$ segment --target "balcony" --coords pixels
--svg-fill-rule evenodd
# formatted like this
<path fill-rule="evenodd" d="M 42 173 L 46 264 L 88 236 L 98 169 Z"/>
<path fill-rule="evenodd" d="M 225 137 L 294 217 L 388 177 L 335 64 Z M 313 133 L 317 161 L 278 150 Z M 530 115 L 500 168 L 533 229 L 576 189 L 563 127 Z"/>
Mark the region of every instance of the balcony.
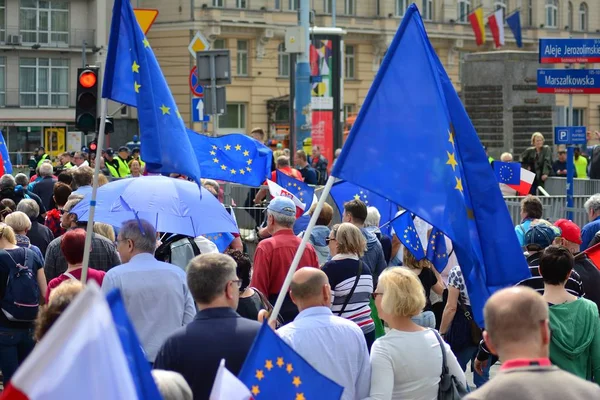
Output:
<path fill-rule="evenodd" d="M 0 45 L 9 46 L 17 46 L 28 47 L 39 46 L 39 48 L 81 48 L 84 41 L 86 42 L 86 46 L 94 47 L 95 43 L 95 30 L 79 29 L 64 31 L 57 31 L 25 30 L 18 27 L 9 26 L 5 29 L 0 29 Z"/>
<path fill-rule="evenodd" d="M 222 8 L 205 7 L 195 7 L 195 16 L 197 20 L 205 22 L 210 22 L 231 23 L 243 25 L 269 25 L 274 23 L 281 24 L 297 25 L 297 12 L 293 11 L 281 11 L 269 9 L 262 10 L 254 9 Z"/>
<path fill-rule="evenodd" d="M 57 109 L 63 109 L 74 108 L 75 106 L 76 91 L 74 90 L 58 94 L 54 93 L 31 93 L 23 94 L 17 89 L 9 89 L 4 92 L 0 92 L 0 107 L 11 108 L 29 108 L 36 109 L 40 108 Z"/>

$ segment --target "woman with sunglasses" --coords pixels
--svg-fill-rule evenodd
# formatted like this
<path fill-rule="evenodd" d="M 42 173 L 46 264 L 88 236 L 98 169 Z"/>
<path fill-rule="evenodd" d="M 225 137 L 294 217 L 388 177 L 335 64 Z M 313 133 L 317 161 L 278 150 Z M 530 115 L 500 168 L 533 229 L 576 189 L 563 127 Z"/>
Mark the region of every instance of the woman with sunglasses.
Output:
<path fill-rule="evenodd" d="M 366 246 L 366 242 L 362 233 L 357 227 L 350 223 L 342 223 L 333 227 L 326 241 L 329 247 L 332 259 L 323 265 L 322 270 L 328 276 L 332 294 L 332 313 L 355 322 L 362 329 L 369 350 L 375 339 L 375 325 L 371 316 L 371 310 L 369 304 L 369 295 L 373 290 L 373 283 L 371 267 L 362 260 Z"/>
<path fill-rule="evenodd" d="M 425 306 L 426 300 L 422 284 L 414 273 L 401 267 L 393 267 L 385 270 L 379 277 L 377 288 L 373 295 L 379 315 L 391 329 L 386 335 L 376 340 L 371 350 L 371 381 L 370 400 L 386 400 L 437 399 L 442 367 L 442 355 L 441 351 L 445 351 L 449 373 L 466 387 L 466 381 L 464 373 L 449 346 L 444 343 L 444 349 L 441 350 L 436 331 L 422 327 L 413 322 L 412 318 L 420 313 Z"/>

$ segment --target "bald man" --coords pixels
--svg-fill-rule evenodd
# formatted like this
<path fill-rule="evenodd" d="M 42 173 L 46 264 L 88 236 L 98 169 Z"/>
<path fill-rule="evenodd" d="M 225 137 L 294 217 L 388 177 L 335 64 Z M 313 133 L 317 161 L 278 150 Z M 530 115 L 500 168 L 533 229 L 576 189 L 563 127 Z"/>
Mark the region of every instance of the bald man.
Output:
<path fill-rule="evenodd" d="M 527 287 L 513 287 L 496 292 L 487 302 L 484 309 L 485 325 L 484 339 L 491 352 L 498 355 L 503 362 L 501 369 L 497 376 L 479 389 L 467 396 L 466 400 L 536 400 L 559 399 L 563 400 L 588 399 L 600 399 L 600 386 L 583 380 L 552 365 L 549 356 L 550 331 L 548 306 L 541 295 Z"/>
<path fill-rule="evenodd" d="M 300 312 L 292 322 L 277 331 L 280 337 L 322 374 L 344 387 L 343 400 L 361 399 L 369 396 L 371 371 L 366 341 L 361 329 L 355 323 L 340 317 L 334 316 L 330 309 L 331 301 L 331 290 L 327 275 L 317 268 L 305 267 L 295 272 L 290 288 L 290 297 Z"/>

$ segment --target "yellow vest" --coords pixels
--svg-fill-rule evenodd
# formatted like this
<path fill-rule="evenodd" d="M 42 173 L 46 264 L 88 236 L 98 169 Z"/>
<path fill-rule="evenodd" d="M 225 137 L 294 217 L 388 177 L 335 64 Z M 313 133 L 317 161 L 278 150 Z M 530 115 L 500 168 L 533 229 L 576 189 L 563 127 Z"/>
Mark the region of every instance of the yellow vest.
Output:
<path fill-rule="evenodd" d="M 120 177 L 125 177 L 130 175 L 131 173 L 126 161 L 117 156 L 116 158 L 119 164 L 118 173 Z"/>
<path fill-rule="evenodd" d="M 107 169 L 111 175 L 112 176 L 116 178 L 118 178 L 120 177 L 118 172 L 116 168 L 107 160 L 106 162 L 105 160 L 105 165 Z"/>
<path fill-rule="evenodd" d="M 43 154 L 42 158 L 39 160 L 36 166 L 37 167 L 39 167 L 43 162 L 43 161 L 49 157 L 48 154 Z"/>

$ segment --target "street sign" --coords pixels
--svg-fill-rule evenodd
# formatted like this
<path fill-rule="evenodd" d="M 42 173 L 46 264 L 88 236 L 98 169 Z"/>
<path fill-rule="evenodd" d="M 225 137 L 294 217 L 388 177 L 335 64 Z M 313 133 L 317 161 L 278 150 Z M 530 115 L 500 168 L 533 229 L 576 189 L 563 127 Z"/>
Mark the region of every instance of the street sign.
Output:
<path fill-rule="evenodd" d="M 134 13 L 137 21 L 144 34 L 147 34 L 157 17 L 159 12 L 157 9 L 134 9 Z"/>
<path fill-rule="evenodd" d="M 196 53 L 201 51 L 210 50 L 210 45 L 207 39 L 199 32 L 198 30 L 195 35 L 189 44 L 188 49 L 194 59 L 196 59 Z"/>
<path fill-rule="evenodd" d="M 189 77 L 189 86 L 192 93 L 194 95 L 201 98 L 203 97 L 203 87 L 199 84 L 197 71 L 197 67 L 195 66 L 191 69 Z"/>
<path fill-rule="evenodd" d="M 586 127 L 580 126 L 574 126 L 572 127 L 555 127 L 555 135 L 554 140 L 556 145 L 578 145 L 586 143 Z"/>
<path fill-rule="evenodd" d="M 568 69 L 539 69 L 537 73 L 537 93 L 585 94 L 600 94 L 600 70 Z"/>
<path fill-rule="evenodd" d="M 540 63 L 600 63 L 600 39 L 566 39 L 539 39 L 539 57 Z"/>
<path fill-rule="evenodd" d="M 203 99 L 199 98 L 192 98 L 192 116 L 193 122 L 208 122 L 210 119 L 209 115 L 206 115 L 204 111 L 204 104 Z"/>

